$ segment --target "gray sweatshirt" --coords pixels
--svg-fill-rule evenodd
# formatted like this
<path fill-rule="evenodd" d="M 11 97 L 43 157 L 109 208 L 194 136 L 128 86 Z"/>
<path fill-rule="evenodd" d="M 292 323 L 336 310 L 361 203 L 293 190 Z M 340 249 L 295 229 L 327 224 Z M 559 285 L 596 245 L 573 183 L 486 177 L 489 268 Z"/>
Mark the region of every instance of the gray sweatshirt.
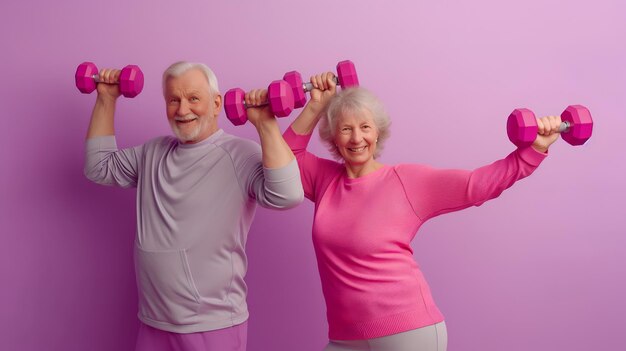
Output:
<path fill-rule="evenodd" d="M 261 164 L 261 147 L 255 142 L 233 136 L 220 130 L 197 144 L 182 144 L 172 137 L 159 137 L 137 147 L 118 150 L 114 136 L 97 137 L 86 140 L 85 176 L 96 183 L 126 187 L 137 187 L 137 234 L 135 242 L 135 266 L 139 295 L 139 320 L 158 329 L 179 333 L 189 333 L 219 329 L 243 323 L 248 317 L 246 298 L 247 287 L 244 281 L 247 265 L 245 246 L 249 229 L 255 213 L 257 203 L 266 208 L 283 209 L 294 207 L 302 201 L 303 193 L 298 166 L 295 160 L 280 169 L 266 169 Z"/>

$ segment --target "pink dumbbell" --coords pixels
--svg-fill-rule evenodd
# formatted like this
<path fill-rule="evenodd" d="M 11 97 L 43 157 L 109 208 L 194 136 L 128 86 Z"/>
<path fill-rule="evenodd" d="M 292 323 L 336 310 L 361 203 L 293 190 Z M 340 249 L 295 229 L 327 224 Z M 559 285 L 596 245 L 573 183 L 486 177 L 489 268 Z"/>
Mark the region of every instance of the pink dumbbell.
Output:
<path fill-rule="evenodd" d="M 559 128 L 562 137 L 565 141 L 574 146 L 582 145 L 592 136 L 593 122 L 589 109 L 581 105 L 572 105 L 567 107 L 561 115 L 562 122 Z M 537 120 L 533 112 L 528 109 L 523 108 L 519 109 L 515 109 L 508 118 L 507 125 L 507 133 L 510 140 L 519 147 L 530 146 L 535 140 L 537 136 L 538 130 Z"/>
<path fill-rule="evenodd" d="M 122 95 L 128 98 L 133 98 L 138 95 L 142 91 L 144 84 L 144 76 L 140 68 L 135 65 L 128 65 L 121 70 L 119 80 L 120 81 L 114 84 L 119 84 L 120 91 Z M 82 62 L 77 68 L 75 75 L 76 86 L 81 93 L 89 94 L 93 92 L 96 88 L 97 83 L 100 83 L 99 79 L 98 70 L 95 64 L 91 62 Z"/>
<path fill-rule="evenodd" d="M 290 71 L 285 74 L 283 78 L 286 81 L 290 84 L 293 90 L 294 100 L 294 108 L 301 108 L 306 104 L 307 98 L 305 93 L 310 91 L 314 88 L 310 82 L 303 83 L 303 81 L 300 73 L 296 71 Z M 337 75 L 335 78 L 335 82 L 343 88 L 346 88 L 355 86 L 359 86 L 358 76 L 353 62 L 349 60 L 338 62 L 337 67 Z"/>
<path fill-rule="evenodd" d="M 239 88 L 234 88 L 227 91 L 224 98 L 224 105 L 227 118 L 236 126 L 241 125 L 246 123 L 248 119 L 246 109 L 250 107 L 259 107 L 269 105 L 273 114 L 278 117 L 284 117 L 289 115 L 294 109 L 294 99 L 293 92 L 290 85 L 286 82 L 282 80 L 275 80 L 268 87 L 268 102 L 259 105 L 251 106 L 247 106 L 244 101 L 245 95 L 245 91 Z"/>

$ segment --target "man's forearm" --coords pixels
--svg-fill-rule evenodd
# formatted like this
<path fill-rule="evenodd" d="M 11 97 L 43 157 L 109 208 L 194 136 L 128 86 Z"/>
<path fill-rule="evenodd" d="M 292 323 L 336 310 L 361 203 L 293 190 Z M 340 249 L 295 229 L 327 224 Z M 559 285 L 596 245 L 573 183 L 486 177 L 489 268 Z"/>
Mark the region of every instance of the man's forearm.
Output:
<path fill-rule="evenodd" d="M 88 139 L 100 136 L 114 135 L 114 117 L 116 102 L 116 98 L 105 97 L 98 95 L 92 114 L 90 123 L 87 134 L 87 139 Z"/>
<path fill-rule="evenodd" d="M 255 126 L 260 137 L 262 152 L 262 163 L 265 168 L 281 168 L 285 166 L 295 158 L 291 150 L 283 138 L 276 120 L 272 118 L 271 120 L 265 121 Z"/>

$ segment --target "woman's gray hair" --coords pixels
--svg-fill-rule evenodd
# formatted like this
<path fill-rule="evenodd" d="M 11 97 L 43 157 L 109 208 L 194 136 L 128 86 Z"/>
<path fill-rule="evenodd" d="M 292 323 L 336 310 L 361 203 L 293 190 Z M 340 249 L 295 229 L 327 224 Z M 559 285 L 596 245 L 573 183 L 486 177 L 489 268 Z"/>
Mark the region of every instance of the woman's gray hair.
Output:
<path fill-rule="evenodd" d="M 193 69 L 197 69 L 201 71 L 205 76 L 208 82 L 209 86 L 209 94 L 219 94 L 218 82 L 216 77 L 213 71 L 209 67 L 204 64 L 184 61 L 180 61 L 173 64 L 166 69 L 163 74 L 162 85 L 164 93 L 165 91 L 165 87 L 168 79 L 172 77 L 178 77 L 182 75 L 188 71 Z"/>
<path fill-rule="evenodd" d="M 378 136 L 377 145 L 374 158 L 378 158 L 384 146 L 384 143 L 390 134 L 389 128 L 391 124 L 390 119 L 379 99 L 372 93 L 364 88 L 358 87 L 353 87 L 341 91 L 332 97 L 322 114 L 319 124 L 319 134 L 321 139 L 327 146 L 329 151 L 335 159 L 339 160 L 343 159 L 334 142 L 336 130 L 336 122 L 338 117 L 346 113 L 357 113 L 365 110 L 370 112 L 379 135 Z"/>

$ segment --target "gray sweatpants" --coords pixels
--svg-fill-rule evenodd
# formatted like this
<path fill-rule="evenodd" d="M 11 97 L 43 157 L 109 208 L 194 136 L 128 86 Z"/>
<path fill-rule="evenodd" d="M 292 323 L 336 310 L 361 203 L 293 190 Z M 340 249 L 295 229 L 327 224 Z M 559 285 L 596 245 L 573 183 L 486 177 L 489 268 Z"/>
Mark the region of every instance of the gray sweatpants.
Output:
<path fill-rule="evenodd" d="M 446 351 L 447 347 L 447 331 L 445 322 L 441 322 L 436 324 L 404 332 L 383 337 L 363 340 L 331 340 L 323 351 Z"/>

